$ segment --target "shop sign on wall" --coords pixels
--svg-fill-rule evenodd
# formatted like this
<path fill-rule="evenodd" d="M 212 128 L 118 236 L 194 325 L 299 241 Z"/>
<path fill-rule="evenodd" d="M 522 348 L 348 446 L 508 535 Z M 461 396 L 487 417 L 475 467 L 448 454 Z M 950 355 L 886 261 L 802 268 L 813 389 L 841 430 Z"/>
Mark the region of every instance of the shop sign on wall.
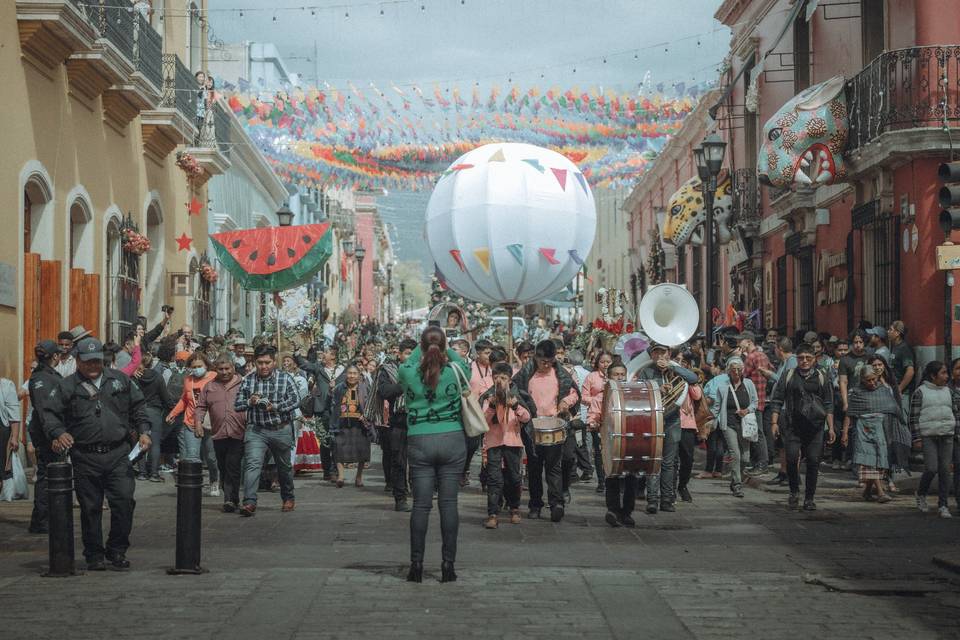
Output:
<path fill-rule="evenodd" d="M 836 271 L 846 267 L 847 261 L 846 252 L 838 252 L 822 251 L 819 256 L 817 267 L 817 298 L 819 307 L 844 302 L 847 296 L 847 279 L 845 274 L 838 275 Z"/>

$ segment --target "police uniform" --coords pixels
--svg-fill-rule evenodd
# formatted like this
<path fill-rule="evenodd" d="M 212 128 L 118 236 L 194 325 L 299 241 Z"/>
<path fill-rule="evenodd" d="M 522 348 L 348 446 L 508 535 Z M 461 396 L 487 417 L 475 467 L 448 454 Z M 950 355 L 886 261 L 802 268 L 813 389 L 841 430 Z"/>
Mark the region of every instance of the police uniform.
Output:
<path fill-rule="evenodd" d="M 39 343 L 34 350 L 40 364 L 34 369 L 28 382 L 28 390 L 32 411 L 28 423 L 28 430 L 36 452 L 37 462 L 34 491 L 34 505 L 29 528 L 30 533 L 46 533 L 48 529 L 48 502 L 46 466 L 57 460 L 58 456 L 52 451 L 51 444 L 43 430 L 43 411 L 50 393 L 62 379 L 60 373 L 49 364 L 51 357 L 60 351 L 58 345 L 49 339 Z"/>
<path fill-rule="evenodd" d="M 121 371 L 104 368 L 99 380 L 89 380 L 82 375 L 78 368 L 77 372 L 63 379 L 51 393 L 43 409 L 43 431 L 51 442 L 67 432 L 75 439 L 70 454 L 74 467 L 75 489 L 80 506 L 84 554 L 89 569 L 102 569 L 104 559 L 121 569 L 129 566 L 124 556 L 128 548 L 135 504 L 134 497 L 135 480 L 133 467 L 128 458 L 131 447 L 131 430 L 140 435 L 150 435 L 150 423 L 146 413 L 144 397 L 138 387 Z M 80 361 L 102 359 L 102 344 L 94 338 L 87 338 L 78 343 L 77 356 Z M 110 532 L 104 548 L 102 533 L 102 504 L 105 496 L 110 508 Z"/>

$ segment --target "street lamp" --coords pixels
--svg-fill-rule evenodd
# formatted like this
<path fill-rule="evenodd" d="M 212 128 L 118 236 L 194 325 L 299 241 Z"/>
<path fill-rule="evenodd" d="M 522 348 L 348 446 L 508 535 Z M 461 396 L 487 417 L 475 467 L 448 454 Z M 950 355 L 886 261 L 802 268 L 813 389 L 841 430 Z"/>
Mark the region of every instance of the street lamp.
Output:
<path fill-rule="evenodd" d="M 358 264 L 358 269 L 359 273 L 357 290 L 358 316 L 362 318 L 362 276 L 363 278 L 362 265 L 366 251 L 362 243 L 357 244 L 355 251 L 355 257 Z"/>
<path fill-rule="evenodd" d="M 294 214 L 285 202 L 276 213 L 279 222 L 279 226 L 283 227 L 287 227 L 292 225 Z"/>
<path fill-rule="evenodd" d="M 706 211 L 705 234 L 706 240 L 705 249 L 707 256 L 707 306 L 705 324 L 705 335 L 707 340 L 708 348 L 713 345 L 713 317 L 712 312 L 716 304 L 716 289 L 714 285 L 716 278 L 716 266 L 714 252 L 714 235 L 713 212 L 714 198 L 717 187 L 717 177 L 722 167 L 726 144 L 718 135 L 714 133 L 706 137 L 701 144 L 694 151 L 698 174 L 703 185 L 704 204 Z"/>
<path fill-rule="evenodd" d="M 406 305 L 405 282 L 401 282 L 400 286 L 401 292 L 401 317 L 405 313 Z"/>
<path fill-rule="evenodd" d="M 346 237 L 348 238 L 343 239 L 341 243 L 344 253 L 351 258 L 354 254 L 354 240 L 350 237 Z"/>

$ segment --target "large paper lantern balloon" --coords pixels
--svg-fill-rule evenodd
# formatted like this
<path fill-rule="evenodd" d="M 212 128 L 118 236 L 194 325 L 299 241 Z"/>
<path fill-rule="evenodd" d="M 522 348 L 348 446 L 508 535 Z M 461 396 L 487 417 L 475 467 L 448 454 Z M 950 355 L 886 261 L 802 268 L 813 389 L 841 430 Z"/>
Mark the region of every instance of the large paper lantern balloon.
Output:
<path fill-rule="evenodd" d="M 524 304 L 541 300 L 558 291 L 573 279 L 591 249 L 595 233 L 596 213 L 594 198 L 585 177 L 571 161 L 559 153 L 532 145 L 517 143 L 495 143 L 482 146 L 461 156 L 443 173 L 432 194 L 427 208 L 425 237 L 434 260 L 447 286 L 466 298 L 489 304 Z"/>

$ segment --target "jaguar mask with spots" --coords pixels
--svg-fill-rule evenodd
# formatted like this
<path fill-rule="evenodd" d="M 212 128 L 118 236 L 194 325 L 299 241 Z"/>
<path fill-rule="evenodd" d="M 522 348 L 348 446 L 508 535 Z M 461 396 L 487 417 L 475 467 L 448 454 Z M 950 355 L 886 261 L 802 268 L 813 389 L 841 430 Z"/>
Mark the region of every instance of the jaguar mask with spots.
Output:
<path fill-rule="evenodd" d="M 846 171 L 842 155 L 846 145 L 849 131 L 848 111 L 844 89 L 845 81 L 842 76 L 838 76 L 808 88 L 787 102 L 764 126 L 762 143 L 758 161 L 758 175 L 761 183 L 777 188 L 789 188 L 794 185 L 821 186 L 845 181 Z"/>
<path fill-rule="evenodd" d="M 694 177 L 683 184 L 680 189 L 671 196 L 668 205 L 667 215 L 662 232 L 663 238 L 669 244 L 679 247 L 690 241 L 698 245 L 703 243 L 703 229 L 706 219 L 706 212 L 703 196 L 703 186 L 699 177 Z M 714 221 L 717 231 L 716 241 L 721 245 L 729 243 L 731 239 L 731 233 L 729 225 L 732 212 L 732 182 L 728 170 L 722 170 L 717 179 L 718 185 L 714 200 Z"/>

